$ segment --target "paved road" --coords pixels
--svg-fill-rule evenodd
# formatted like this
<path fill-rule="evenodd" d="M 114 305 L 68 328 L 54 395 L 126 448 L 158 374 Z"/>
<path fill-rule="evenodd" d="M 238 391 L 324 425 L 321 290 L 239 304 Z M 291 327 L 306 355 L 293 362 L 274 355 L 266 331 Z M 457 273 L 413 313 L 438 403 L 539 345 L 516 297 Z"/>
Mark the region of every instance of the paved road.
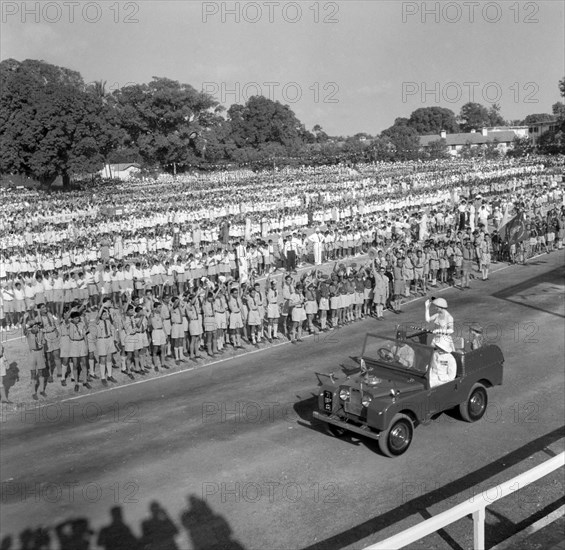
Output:
<path fill-rule="evenodd" d="M 353 365 L 366 331 L 393 334 L 395 321 L 423 320 L 423 302 L 408 305 L 402 315 L 384 321 L 368 320 L 295 346 L 287 344 L 194 371 L 168 376 L 9 415 L 3 419 L 1 461 L 2 503 L 0 527 L 3 536 L 17 538 L 26 528 L 49 527 L 52 540 L 55 525 L 74 519 L 63 530 L 69 537 L 78 537 L 87 527 L 93 531 L 91 548 L 95 548 L 99 529 L 110 524 L 112 507 L 118 507 L 123 520 L 137 538 L 143 531 L 162 540 L 175 538 L 178 549 L 230 548 L 234 549 L 363 548 L 535 465 L 563 449 L 565 320 L 563 252 L 538 258 L 531 266 L 505 268 L 492 276 L 490 282 L 474 282 L 474 290 L 463 292 L 451 289 L 443 293 L 457 322 L 480 320 L 490 339 L 499 343 L 506 357 L 504 385 L 489 391 L 490 403 L 486 417 L 474 425 L 444 414 L 428 427 L 418 427 L 411 450 L 399 459 L 387 459 L 376 452 L 374 442 L 332 438 L 310 419 L 317 388 L 314 372 L 339 370 L 340 365 Z M 564 488 L 562 474 L 555 475 L 489 508 L 487 536 L 490 545 L 503 540 L 527 521 L 557 507 Z M 472 548 L 472 521 L 466 519 L 412 548 Z M 123 532 L 124 526 L 116 519 L 106 538 Z"/>

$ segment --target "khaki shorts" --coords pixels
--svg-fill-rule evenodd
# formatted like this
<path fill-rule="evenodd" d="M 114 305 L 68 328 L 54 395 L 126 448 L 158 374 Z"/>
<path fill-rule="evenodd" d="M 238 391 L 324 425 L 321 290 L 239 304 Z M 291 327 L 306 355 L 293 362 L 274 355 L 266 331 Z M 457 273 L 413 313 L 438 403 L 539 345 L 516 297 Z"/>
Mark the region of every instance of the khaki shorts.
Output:
<path fill-rule="evenodd" d="M 36 351 L 31 349 L 30 354 L 30 368 L 32 371 L 45 369 L 46 367 L 44 354 L 43 350 Z"/>

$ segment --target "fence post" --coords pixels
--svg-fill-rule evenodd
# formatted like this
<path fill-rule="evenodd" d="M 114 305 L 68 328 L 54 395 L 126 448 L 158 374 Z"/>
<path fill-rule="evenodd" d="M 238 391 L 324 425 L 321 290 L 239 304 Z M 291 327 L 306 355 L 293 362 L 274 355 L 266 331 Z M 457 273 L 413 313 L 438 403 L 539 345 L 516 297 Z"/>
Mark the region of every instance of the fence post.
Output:
<path fill-rule="evenodd" d="M 485 550 L 485 519 L 486 515 L 485 510 L 485 506 L 481 506 L 479 509 L 473 512 L 474 532 L 474 550 Z"/>

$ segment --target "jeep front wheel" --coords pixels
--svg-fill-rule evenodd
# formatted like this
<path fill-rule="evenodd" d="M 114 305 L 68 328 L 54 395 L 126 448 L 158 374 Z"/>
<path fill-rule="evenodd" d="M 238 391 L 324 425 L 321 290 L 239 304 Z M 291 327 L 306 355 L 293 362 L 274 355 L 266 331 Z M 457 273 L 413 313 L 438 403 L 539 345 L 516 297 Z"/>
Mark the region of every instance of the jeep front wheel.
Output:
<path fill-rule="evenodd" d="M 386 456 L 391 457 L 399 456 L 406 452 L 412 442 L 414 427 L 410 418 L 403 414 L 396 414 L 392 420 L 389 428 L 381 433 L 378 442 L 380 451 Z"/>
<path fill-rule="evenodd" d="M 475 384 L 472 388 L 469 396 L 467 400 L 459 405 L 459 411 L 464 421 L 471 422 L 475 422 L 482 418 L 486 411 L 488 403 L 488 397 L 486 389 L 482 384 Z"/>

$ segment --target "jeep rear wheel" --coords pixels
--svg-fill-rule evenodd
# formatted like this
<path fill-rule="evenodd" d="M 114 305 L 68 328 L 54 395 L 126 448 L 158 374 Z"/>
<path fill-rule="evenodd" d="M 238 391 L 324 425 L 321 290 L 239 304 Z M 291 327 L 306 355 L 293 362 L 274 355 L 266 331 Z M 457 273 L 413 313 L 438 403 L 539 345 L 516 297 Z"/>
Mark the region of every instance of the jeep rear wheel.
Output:
<path fill-rule="evenodd" d="M 410 418 L 403 414 L 397 414 L 392 420 L 389 428 L 381 433 L 378 442 L 380 451 L 386 456 L 391 457 L 399 456 L 406 452 L 412 442 L 414 427 Z"/>
<path fill-rule="evenodd" d="M 463 419 L 468 422 L 475 422 L 482 418 L 486 411 L 488 403 L 488 397 L 486 389 L 483 385 L 478 383 L 473 386 L 467 400 L 459 405 L 459 411 Z"/>

